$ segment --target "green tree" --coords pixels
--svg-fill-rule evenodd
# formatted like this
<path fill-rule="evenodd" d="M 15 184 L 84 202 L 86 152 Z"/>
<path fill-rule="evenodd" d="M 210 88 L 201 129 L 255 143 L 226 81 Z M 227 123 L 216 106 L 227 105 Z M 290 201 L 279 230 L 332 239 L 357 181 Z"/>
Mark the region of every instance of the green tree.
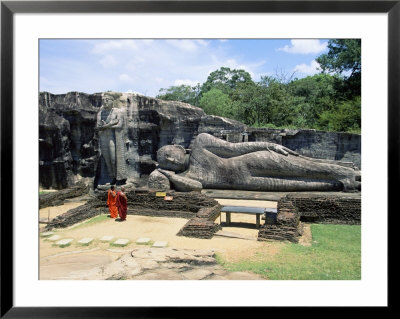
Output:
<path fill-rule="evenodd" d="M 211 72 L 206 81 L 202 84 L 201 89 L 201 95 L 209 91 L 213 88 L 216 88 L 220 90 L 224 93 L 230 95 L 236 88 L 239 83 L 248 83 L 253 82 L 250 75 L 247 71 L 239 69 L 231 69 L 227 67 L 222 67 L 215 71 Z"/>
<path fill-rule="evenodd" d="M 316 59 L 316 60 L 320 65 L 323 72 L 328 71 L 338 73 L 342 73 L 346 71 L 351 71 L 351 76 L 356 73 L 361 73 L 361 39 L 335 39 L 333 40 L 329 40 L 328 45 L 329 50 L 327 54 L 323 54 Z"/>
<path fill-rule="evenodd" d="M 175 101 L 179 101 L 187 103 L 194 105 L 198 105 L 199 96 L 200 88 L 200 84 L 196 84 L 198 85 L 193 87 L 188 85 L 172 86 L 168 88 L 161 88 L 158 95 L 155 97 L 164 100 Z"/>
<path fill-rule="evenodd" d="M 269 121 L 270 117 L 267 92 L 265 88 L 260 85 L 253 82 L 239 84 L 236 89 L 232 92 L 233 108 L 233 113 L 236 119 L 243 122 L 248 125 L 253 125 L 260 126 L 264 124 Z"/>
<path fill-rule="evenodd" d="M 347 101 L 343 101 L 332 109 L 326 111 L 321 114 L 318 125 L 319 125 L 319 129 L 329 131 L 360 133 L 361 131 L 361 97 L 357 97 L 353 100 Z"/>
<path fill-rule="evenodd" d="M 301 79 L 297 79 L 288 84 L 288 89 L 295 105 L 296 112 L 299 118 L 294 121 L 301 127 L 316 128 L 316 125 L 322 112 L 332 109 L 337 98 L 337 93 L 335 89 L 337 81 L 343 81 L 340 77 L 327 74 L 318 74 L 306 77 Z"/>
<path fill-rule="evenodd" d="M 205 114 L 227 117 L 232 117 L 234 116 L 232 108 L 232 102 L 228 95 L 224 93 L 220 90 L 216 88 L 212 88 L 211 90 L 203 94 L 199 101 L 199 106 L 207 113 Z"/>
<path fill-rule="evenodd" d="M 342 88 L 344 96 L 352 98 L 361 94 L 361 39 L 335 39 L 333 40 L 329 40 L 328 45 L 329 53 L 320 55 L 316 60 L 319 63 L 323 73 L 328 72 L 333 72 L 339 74 L 344 75 L 346 80 L 345 84 Z M 346 72 L 350 72 L 350 75 L 345 75 Z"/>

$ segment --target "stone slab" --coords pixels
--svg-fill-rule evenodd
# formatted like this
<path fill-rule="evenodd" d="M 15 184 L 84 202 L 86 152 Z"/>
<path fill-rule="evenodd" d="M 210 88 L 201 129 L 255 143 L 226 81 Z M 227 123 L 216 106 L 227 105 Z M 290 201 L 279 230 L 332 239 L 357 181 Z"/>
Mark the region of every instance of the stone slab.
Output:
<path fill-rule="evenodd" d="M 137 244 L 147 244 L 149 243 L 151 239 L 150 238 L 140 237 L 142 238 L 138 238 L 136 241 Z"/>
<path fill-rule="evenodd" d="M 168 242 L 164 241 L 157 241 L 153 243 L 152 247 L 161 248 L 163 248 L 167 246 Z"/>
<path fill-rule="evenodd" d="M 52 236 L 48 238 L 46 238 L 50 241 L 56 241 L 60 239 L 62 237 L 59 235 L 54 235 Z"/>
<path fill-rule="evenodd" d="M 119 239 L 114 242 L 113 243 L 114 246 L 122 246 L 120 247 L 126 246 L 129 242 L 129 240 L 127 239 Z"/>
<path fill-rule="evenodd" d="M 49 237 L 55 234 L 53 233 L 55 232 L 44 232 L 39 235 L 42 237 Z"/>
<path fill-rule="evenodd" d="M 93 238 L 84 238 L 80 240 L 79 239 L 78 244 L 85 245 L 89 245 L 93 240 Z"/>
<path fill-rule="evenodd" d="M 64 247 L 70 245 L 73 240 L 74 239 L 63 239 L 57 242 L 56 243 L 57 246 Z"/>
<path fill-rule="evenodd" d="M 354 193 L 332 192 L 265 192 L 255 191 L 233 190 L 209 189 L 204 189 L 200 192 L 208 196 L 208 197 L 222 199 L 252 200 L 260 200 L 273 201 L 277 202 L 282 198 L 289 194 L 309 194 L 324 195 L 329 194 L 339 196 L 346 198 L 361 198 L 361 192 Z"/>
<path fill-rule="evenodd" d="M 100 241 L 103 242 L 109 242 L 114 239 L 114 236 L 103 236 L 101 239 L 100 237 Z"/>
<path fill-rule="evenodd" d="M 213 272 L 207 269 L 192 269 L 194 270 L 189 270 L 182 273 L 186 280 L 203 280 L 213 275 Z"/>

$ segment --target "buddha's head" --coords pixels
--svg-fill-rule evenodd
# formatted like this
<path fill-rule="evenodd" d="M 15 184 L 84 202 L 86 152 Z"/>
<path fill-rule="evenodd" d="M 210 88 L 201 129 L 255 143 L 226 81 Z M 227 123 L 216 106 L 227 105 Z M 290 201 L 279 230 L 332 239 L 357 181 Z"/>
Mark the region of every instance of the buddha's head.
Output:
<path fill-rule="evenodd" d="M 182 146 L 178 145 L 167 145 L 160 148 L 157 152 L 157 161 L 161 169 L 170 170 L 176 172 L 181 172 L 185 171 L 188 165 L 188 157 L 186 154 L 185 150 Z"/>
<path fill-rule="evenodd" d="M 102 105 L 104 109 L 110 110 L 113 108 L 121 108 L 123 105 L 123 98 L 122 100 L 123 95 L 121 93 L 111 92 L 104 92 L 102 95 Z"/>

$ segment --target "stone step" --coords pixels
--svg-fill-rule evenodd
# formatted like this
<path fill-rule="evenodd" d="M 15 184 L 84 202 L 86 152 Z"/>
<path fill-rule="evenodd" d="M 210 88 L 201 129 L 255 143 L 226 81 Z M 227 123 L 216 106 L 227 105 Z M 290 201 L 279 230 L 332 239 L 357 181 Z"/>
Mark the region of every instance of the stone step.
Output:
<path fill-rule="evenodd" d="M 47 240 L 52 241 L 56 241 L 60 239 L 62 237 L 59 235 L 54 235 L 48 238 L 47 239 Z"/>
<path fill-rule="evenodd" d="M 151 240 L 152 239 L 148 238 L 140 237 L 142 238 L 138 238 L 136 241 L 137 244 L 148 244 Z"/>
<path fill-rule="evenodd" d="M 55 234 L 53 233 L 55 232 L 44 232 L 39 234 L 41 235 L 39 236 L 44 237 L 49 237 Z"/>
<path fill-rule="evenodd" d="M 89 245 L 91 242 L 92 244 L 93 238 L 84 238 L 80 240 L 79 239 L 78 244 L 85 245 Z"/>
<path fill-rule="evenodd" d="M 61 247 L 65 247 L 70 245 L 73 240 L 74 239 L 63 239 L 57 242 L 56 243 L 57 246 Z"/>
<path fill-rule="evenodd" d="M 101 242 L 109 242 L 114 239 L 114 236 L 111 236 L 107 235 L 105 236 L 104 236 L 101 238 L 100 239 Z"/>
<path fill-rule="evenodd" d="M 164 241 L 157 241 L 153 243 L 152 247 L 161 248 L 163 248 L 167 246 L 168 242 Z"/>
<path fill-rule="evenodd" d="M 123 247 L 127 245 L 128 245 L 129 241 L 128 239 L 119 239 L 115 241 L 115 243 L 114 241 L 112 245 L 114 246 L 118 246 Z"/>

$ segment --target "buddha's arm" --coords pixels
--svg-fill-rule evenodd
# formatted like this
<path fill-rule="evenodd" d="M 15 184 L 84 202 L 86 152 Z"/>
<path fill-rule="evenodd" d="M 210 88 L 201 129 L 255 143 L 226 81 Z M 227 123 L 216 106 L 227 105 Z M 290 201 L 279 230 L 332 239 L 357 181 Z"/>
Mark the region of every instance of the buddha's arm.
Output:
<path fill-rule="evenodd" d="M 165 175 L 170 181 L 174 186 L 175 189 L 179 191 L 197 191 L 202 189 L 202 184 L 199 182 L 195 180 L 182 176 L 178 175 L 173 172 L 165 170 L 159 169 L 158 170 L 158 171 Z"/>
<path fill-rule="evenodd" d="M 227 158 L 228 157 L 233 157 L 259 151 L 273 151 L 280 154 L 285 155 L 291 154 L 297 156 L 299 154 L 281 145 L 273 143 L 265 142 L 251 142 L 231 143 L 217 138 L 211 135 L 207 134 L 200 134 L 196 140 L 197 145 L 213 153 L 218 156 Z"/>
<path fill-rule="evenodd" d="M 104 129 L 115 127 L 117 124 L 118 126 L 119 121 L 118 118 L 117 120 L 110 123 L 104 124 L 100 126 L 97 127 L 97 130 L 106 130 Z"/>

